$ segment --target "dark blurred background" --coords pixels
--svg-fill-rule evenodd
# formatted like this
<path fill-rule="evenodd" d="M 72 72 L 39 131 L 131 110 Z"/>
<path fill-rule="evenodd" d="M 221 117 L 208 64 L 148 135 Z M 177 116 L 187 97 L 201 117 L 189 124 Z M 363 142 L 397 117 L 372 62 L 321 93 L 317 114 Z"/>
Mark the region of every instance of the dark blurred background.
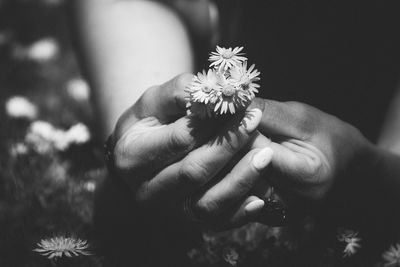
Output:
<path fill-rule="evenodd" d="M 29 266 L 104 266 L 104 258 L 97 249 L 98 234 L 93 231 L 93 210 L 95 191 L 99 184 L 107 175 L 103 160 L 102 145 L 98 140 L 94 126 L 99 119 L 91 104 L 91 90 L 80 72 L 69 31 L 65 0 L 0 0 L 0 267 Z M 312 220 L 306 220 L 295 227 L 283 228 L 272 228 L 256 224 L 251 224 L 242 228 L 222 233 L 204 232 L 198 247 L 188 248 L 187 255 L 193 266 L 388 266 L 379 259 L 374 263 L 364 261 L 358 246 L 351 255 L 344 257 L 344 251 L 359 235 L 356 230 L 319 229 Z M 280 72 L 277 66 L 290 72 L 292 68 L 303 68 L 284 63 L 281 58 L 299 57 L 298 62 L 308 61 L 304 51 L 292 51 L 280 44 L 294 40 L 278 34 L 277 43 L 260 43 L 276 54 L 263 64 L 271 77 L 265 78 L 265 84 L 272 88 L 279 86 L 287 88 L 288 96 L 312 103 L 301 90 L 295 90 L 295 86 L 308 84 L 300 74 L 290 80 L 294 83 L 289 85 L 290 79 L 285 79 L 286 71 L 274 76 L 273 72 Z M 92 255 L 65 255 L 51 259 L 35 251 L 45 241 L 56 237 L 62 239 L 84 240 L 89 246 L 84 249 Z M 282 18 L 274 9 L 268 8 L 270 20 L 278 21 L 296 36 L 296 28 L 289 28 L 292 15 L 286 12 Z M 337 111 L 341 106 L 328 99 L 335 91 L 327 95 L 317 90 L 325 77 L 317 77 L 315 85 L 315 98 L 323 99 Z M 362 101 L 366 93 L 360 90 L 358 95 L 352 95 L 353 103 L 347 109 L 355 108 L 356 112 L 351 114 L 361 115 L 353 101 Z M 357 74 L 370 77 L 367 85 L 375 86 L 369 69 Z M 373 95 L 367 95 L 368 101 L 364 105 L 387 105 L 387 103 L 375 103 Z M 248 29 L 265 28 L 255 20 L 254 24 L 242 24 Z M 381 124 L 382 114 L 377 114 L 373 119 L 374 125 Z M 350 67 L 344 61 L 341 71 L 351 73 Z M 366 132 L 371 139 L 376 139 L 376 133 L 366 128 Z M 279 90 L 266 92 L 279 100 Z M 353 47 L 360 59 L 364 60 L 363 51 Z M 309 23 L 323 32 L 326 25 Z M 268 1 L 268 6 L 283 5 L 280 1 Z M 379 73 L 391 77 L 395 75 L 379 69 Z M 368 30 L 360 33 L 367 40 Z M 372 118 L 365 117 L 366 126 Z M 301 16 L 308 17 L 306 8 Z M 386 80 L 391 86 L 395 80 Z M 347 20 L 352 19 L 350 9 Z M 258 58 L 250 52 L 250 58 Z M 336 73 L 324 73 L 330 77 Z M 392 65 L 381 64 L 391 69 Z M 333 91 L 336 85 L 329 84 Z M 310 39 L 316 37 L 310 32 Z M 361 88 L 365 84 L 355 84 Z M 350 33 L 348 28 L 343 34 Z M 313 50 L 312 46 L 304 49 Z M 380 255 L 383 251 L 375 251 Z"/>
<path fill-rule="evenodd" d="M 70 237 L 92 241 L 92 215 L 93 197 L 97 182 L 106 175 L 103 165 L 101 145 L 92 140 L 96 133 L 91 133 L 91 123 L 95 119 L 90 102 L 90 88 L 80 74 L 69 34 L 64 0 L 0 0 L 0 193 L 0 266 L 53 266 L 55 261 L 51 261 L 33 250 L 41 240 L 56 237 Z M 100 257 L 95 256 L 69 258 L 68 266 L 101 266 Z M 56 265 L 63 264 L 63 258 L 56 260 Z M 90 242 L 91 246 L 90 250 L 94 250 L 94 242 Z"/>

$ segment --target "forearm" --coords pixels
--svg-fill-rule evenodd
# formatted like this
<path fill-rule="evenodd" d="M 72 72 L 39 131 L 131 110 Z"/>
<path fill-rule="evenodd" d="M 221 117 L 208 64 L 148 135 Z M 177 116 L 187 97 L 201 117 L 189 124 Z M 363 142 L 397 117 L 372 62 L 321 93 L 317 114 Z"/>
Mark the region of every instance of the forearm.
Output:
<path fill-rule="evenodd" d="M 143 91 L 152 85 L 161 83 L 182 72 L 191 72 L 193 68 L 193 58 L 189 38 L 184 26 L 174 12 L 162 4 L 152 1 L 75 0 L 71 2 L 72 17 L 83 66 L 93 89 L 96 105 L 102 120 L 103 132 L 107 133 L 111 132 L 118 118 L 122 112 L 139 98 Z"/>

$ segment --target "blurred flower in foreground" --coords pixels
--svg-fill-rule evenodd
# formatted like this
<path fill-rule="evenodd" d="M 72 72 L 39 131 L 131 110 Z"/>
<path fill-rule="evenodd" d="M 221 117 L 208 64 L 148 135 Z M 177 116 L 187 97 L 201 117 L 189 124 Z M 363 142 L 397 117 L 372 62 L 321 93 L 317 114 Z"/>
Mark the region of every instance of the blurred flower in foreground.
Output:
<path fill-rule="evenodd" d="M 24 97 L 20 96 L 14 96 L 10 98 L 6 102 L 5 106 L 7 115 L 14 118 L 24 118 L 33 119 L 37 117 L 38 112 L 37 108 L 34 104 Z"/>
<path fill-rule="evenodd" d="M 212 62 L 208 71 L 199 72 L 193 79 L 193 81 L 187 86 L 186 91 L 189 95 L 188 100 L 187 107 L 190 113 L 193 113 L 201 117 L 226 114 L 235 114 L 237 110 L 244 110 L 251 102 L 255 98 L 255 94 L 258 93 L 259 84 L 255 83 L 260 80 L 259 76 L 260 72 L 256 69 L 254 64 L 247 68 L 247 59 L 241 52 L 244 47 L 228 48 L 222 48 L 217 45 L 217 52 L 212 52 L 209 60 Z"/>
<path fill-rule="evenodd" d="M 56 128 L 48 122 L 42 121 L 35 121 L 31 123 L 31 124 L 25 137 L 25 141 L 32 146 L 34 150 L 41 154 L 45 154 L 50 152 L 55 149 L 58 150 L 63 151 L 69 148 L 73 144 L 82 144 L 88 142 L 91 138 L 89 130 L 84 124 L 80 123 L 76 124 L 66 131 Z"/>
<path fill-rule="evenodd" d="M 392 245 L 388 250 L 384 252 L 382 256 L 384 261 L 384 266 L 387 267 L 400 267 L 400 244 L 395 244 L 397 245 Z"/>
<path fill-rule="evenodd" d="M 338 241 L 347 243 L 343 252 L 343 257 L 349 257 L 355 254 L 361 247 L 360 243 L 362 239 L 358 237 L 358 232 L 341 228 L 338 231 L 337 237 Z"/>
<path fill-rule="evenodd" d="M 53 59 L 58 55 L 59 51 L 59 46 L 56 40 L 53 38 L 47 37 L 49 38 L 44 38 L 37 41 L 27 48 L 26 53 L 26 55 L 28 59 L 40 62 L 48 61 Z"/>
<path fill-rule="evenodd" d="M 233 248 L 227 247 L 229 248 L 224 248 L 222 254 L 223 252 L 223 258 L 226 262 L 232 266 L 236 266 L 239 259 L 239 255 L 237 251 Z"/>
<path fill-rule="evenodd" d="M 82 79 L 78 78 L 74 78 L 76 79 L 72 79 L 67 83 L 66 88 L 69 95 L 74 99 L 78 101 L 86 101 L 89 99 L 90 95 L 90 89 L 86 81 Z"/>
<path fill-rule="evenodd" d="M 21 155 L 26 155 L 28 152 L 28 147 L 23 143 L 16 143 L 11 146 L 9 151 L 11 155 L 11 156 L 15 157 Z"/>
<path fill-rule="evenodd" d="M 37 244 L 38 248 L 34 249 L 33 251 L 37 252 L 42 255 L 50 259 L 56 258 L 60 258 L 64 256 L 70 257 L 82 255 L 86 256 L 91 255 L 87 250 L 89 246 L 87 240 L 76 239 L 72 237 L 55 237 L 48 239 L 43 239 Z"/>

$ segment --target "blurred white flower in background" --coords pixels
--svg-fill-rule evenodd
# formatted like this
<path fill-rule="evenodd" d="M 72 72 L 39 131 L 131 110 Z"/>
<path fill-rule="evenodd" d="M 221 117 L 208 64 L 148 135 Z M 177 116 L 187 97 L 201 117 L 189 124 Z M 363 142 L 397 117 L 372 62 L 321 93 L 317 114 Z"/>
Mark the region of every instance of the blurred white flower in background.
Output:
<path fill-rule="evenodd" d="M 50 152 L 54 149 L 54 145 L 52 144 L 54 136 L 55 129 L 50 123 L 43 121 L 35 121 L 31 123 L 25 138 L 26 143 L 30 145 L 34 150 L 40 154 L 45 154 Z"/>
<path fill-rule="evenodd" d="M 384 266 L 387 267 L 400 267 L 400 244 L 395 244 L 397 245 L 392 245 L 388 250 L 384 252 L 382 256 L 384 261 Z"/>
<path fill-rule="evenodd" d="M 42 121 L 35 121 L 31 123 L 31 124 L 25 137 L 25 141 L 32 146 L 32 148 L 40 154 L 45 154 L 55 150 L 63 151 L 69 148 L 73 144 L 81 144 L 85 143 L 89 141 L 91 137 L 89 129 L 84 124 L 80 123 L 73 126 L 68 130 L 65 131 L 61 129 L 56 128 L 48 122 Z"/>
<path fill-rule="evenodd" d="M 82 124 L 83 123 L 78 123 L 71 127 L 65 134 L 66 134 L 66 138 L 69 144 L 81 144 L 85 143 L 89 141 L 91 137 L 89 130 L 86 125 Z"/>
<path fill-rule="evenodd" d="M 38 114 L 38 110 L 36 106 L 26 98 L 21 96 L 14 96 L 10 98 L 6 102 L 5 106 L 7 115 L 14 118 L 25 118 L 32 119 L 36 118 Z"/>
<path fill-rule="evenodd" d="M 93 193 L 95 191 L 96 187 L 96 183 L 92 181 L 88 181 L 90 182 L 87 182 L 83 185 L 84 189 L 88 191 L 89 192 Z"/>
<path fill-rule="evenodd" d="M 338 231 L 337 237 L 338 241 L 343 242 L 346 244 L 345 248 L 343 252 L 343 257 L 349 257 L 353 255 L 361 248 L 361 244 L 360 243 L 362 239 L 358 237 L 358 232 L 348 229 L 339 228 Z"/>
<path fill-rule="evenodd" d="M 35 42 L 26 49 L 26 57 L 31 60 L 41 62 L 48 61 L 54 59 L 58 54 L 60 49 L 58 43 L 55 39 L 50 37 L 46 37 Z"/>
<path fill-rule="evenodd" d="M 14 144 L 10 147 L 10 148 L 9 152 L 11 156 L 15 157 L 21 155 L 26 155 L 28 152 L 28 147 L 23 143 L 19 142 Z"/>
<path fill-rule="evenodd" d="M 88 83 L 84 80 L 80 78 L 76 78 L 72 79 L 67 82 L 66 89 L 69 95 L 74 99 L 78 101 L 86 101 L 89 99 L 90 95 L 90 89 Z"/>
<path fill-rule="evenodd" d="M 223 249 L 222 254 L 223 259 L 231 266 L 236 266 L 238 262 L 239 258 L 239 254 L 238 253 L 234 248 L 227 247 Z"/>
<path fill-rule="evenodd" d="M 84 255 L 86 256 L 91 255 L 87 250 L 89 246 L 86 240 L 77 239 L 72 237 L 55 237 L 48 239 L 43 239 L 37 244 L 38 248 L 34 249 L 33 251 L 37 252 L 49 259 L 58 258 L 65 256 L 70 257 Z"/>

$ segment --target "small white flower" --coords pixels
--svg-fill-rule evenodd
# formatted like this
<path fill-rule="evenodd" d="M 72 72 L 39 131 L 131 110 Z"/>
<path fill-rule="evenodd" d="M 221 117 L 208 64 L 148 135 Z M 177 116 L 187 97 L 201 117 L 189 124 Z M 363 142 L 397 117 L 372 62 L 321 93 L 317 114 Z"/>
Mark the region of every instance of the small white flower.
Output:
<path fill-rule="evenodd" d="M 347 244 L 343 252 L 345 254 L 342 256 L 346 257 L 349 257 L 355 254 L 361 247 L 360 243 L 361 239 L 361 238 L 354 237 L 349 239 L 348 240 Z"/>
<path fill-rule="evenodd" d="M 190 96 L 190 100 L 193 102 L 198 102 L 207 104 L 210 103 L 214 104 L 217 99 L 217 93 L 221 90 L 221 86 L 218 83 L 219 78 L 218 78 L 217 74 L 214 70 L 210 69 L 207 73 L 204 70 L 203 73 L 199 73 L 194 77 L 192 82 L 186 89 Z"/>
<path fill-rule="evenodd" d="M 53 134 L 54 136 L 55 129 L 53 125 L 45 121 L 41 121 L 39 120 L 31 123 L 30 127 L 30 131 L 35 134 L 44 138 L 44 139 L 51 140 L 53 139 Z"/>
<path fill-rule="evenodd" d="M 78 78 L 77 78 L 69 80 L 66 86 L 66 89 L 69 95 L 74 99 L 78 101 L 86 101 L 89 99 L 90 95 L 90 89 L 88 84 L 85 80 Z"/>
<path fill-rule="evenodd" d="M 397 245 L 392 245 L 388 250 L 384 252 L 382 256 L 384 261 L 384 266 L 387 267 L 400 267 L 400 244 L 395 244 Z"/>
<path fill-rule="evenodd" d="M 239 87 L 232 83 L 231 83 L 229 79 L 225 78 L 221 80 L 221 87 L 222 85 L 221 93 L 217 102 L 214 107 L 214 112 L 217 114 L 225 114 L 229 111 L 230 114 L 235 114 L 237 108 L 245 108 L 246 106 L 253 98 L 249 97 L 245 97 L 246 93 Z"/>
<path fill-rule="evenodd" d="M 233 248 L 227 247 L 228 248 L 224 248 L 222 252 L 223 254 L 223 259 L 231 266 L 236 266 L 239 260 L 239 255 L 237 251 Z"/>
<path fill-rule="evenodd" d="M 76 144 L 80 145 L 89 141 L 91 137 L 88 128 L 84 124 L 80 123 L 73 126 L 67 131 L 60 129 L 55 128 L 54 126 L 47 122 L 43 121 L 36 121 L 31 124 L 25 137 L 25 141 L 32 146 L 34 150 L 41 154 L 45 154 L 55 150 L 63 151 L 69 148 L 72 144 Z"/>
<path fill-rule="evenodd" d="M 71 127 L 66 133 L 66 138 L 68 143 L 71 144 L 81 144 L 85 143 L 89 141 L 91 137 L 90 132 L 86 125 L 85 125 L 82 123 L 78 123 Z"/>
<path fill-rule="evenodd" d="M 258 89 L 260 86 L 259 84 L 255 83 L 261 79 L 259 77 L 260 73 L 256 68 L 255 70 L 255 64 L 251 65 L 249 69 L 247 69 L 247 62 L 246 60 L 243 64 L 237 65 L 230 69 L 230 82 L 231 82 L 242 89 L 243 91 L 251 97 L 251 99 L 255 97 L 255 93 L 258 93 Z"/>
<path fill-rule="evenodd" d="M 67 135 L 67 132 L 63 130 L 59 129 L 55 129 L 51 138 L 49 139 L 52 143 L 55 148 L 56 149 L 60 151 L 65 151 L 70 145 L 70 141 Z"/>
<path fill-rule="evenodd" d="M 54 149 L 53 140 L 52 142 L 55 129 L 50 123 L 43 121 L 35 121 L 31 123 L 31 124 L 25 137 L 25 142 L 33 148 L 37 152 L 40 154 L 45 154 L 50 152 Z"/>
<path fill-rule="evenodd" d="M 28 147 L 23 143 L 19 143 L 21 142 L 14 144 L 11 146 L 9 151 L 12 156 L 15 157 L 21 155 L 26 155 L 28 152 Z"/>
<path fill-rule="evenodd" d="M 343 252 L 343 257 L 349 257 L 355 254 L 361 247 L 360 243 L 362 239 L 358 237 L 358 232 L 356 232 L 352 230 L 348 230 L 340 228 L 338 231 L 337 238 L 340 242 L 345 242 L 346 244 L 345 248 Z"/>
<path fill-rule="evenodd" d="M 244 61 L 248 59 L 242 55 L 244 54 L 239 52 L 243 51 L 243 47 L 235 47 L 234 49 L 230 48 L 225 48 L 217 46 L 216 52 L 212 52 L 210 55 L 209 60 L 211 62 L 210 67 L 214 67 L 219 70 L 221 71 L 225 71 L 235 65 L 239 64 Z"/>
<path fill-rule="evenodd" d="M 42 62 L 51 60 L 55 58 L 59 52 L 59 46 L 57 42 L 54 38 L 44 38 L 38 41 L 37 41 L 27 48 L 26 53 L 27 58 L 35 61 Z"/>
<path fill-rule="evenodd" d="M 15 96 L 8 99 L 5 105 L 6 111 L 6 112 L 10 117 L 19 118 L 25 118 L 32 119 L 36 118 L 38 114 L 38 110 L 36 106 L 34 104 L 24 97 L 20 96 Z"/>
<path fill-rule="evenodd" d="M 49 259 L 60 258 L 64 256 L 69 257 L 84 255 L 91 255 L 87 250 L 89 246 L 87 240 L 76 239 L 72 237 L 56 237 L 48 239 L 43 239 L 37 244 L 38 248 L 34 249 L 33 251 L 37 252 Z"/>
<path fill-rule="evenodd" d="M 90 182 L 86 182 L 83 186 L 85 189 L 86 190 L 89 192 L 93 193 L 95 191 L 96 187 L 96 183 L 92 181 L 88 181 Z"/>

